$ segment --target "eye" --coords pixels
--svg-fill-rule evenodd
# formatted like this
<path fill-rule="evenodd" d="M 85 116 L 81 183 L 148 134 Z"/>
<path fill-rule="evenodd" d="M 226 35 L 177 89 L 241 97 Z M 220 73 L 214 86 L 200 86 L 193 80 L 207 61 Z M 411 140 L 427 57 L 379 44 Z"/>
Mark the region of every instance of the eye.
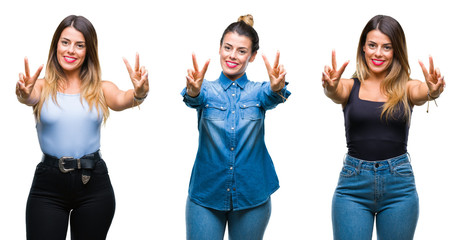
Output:
<path fill-rule="evenodd" d="M 370 49 L 373 49 L 377 46 L 373 43 L 369 43 L 368 46 Z"/>
<path fill-rule="evenodd" d="M 61 43 L 63 46 L 67 46 L 69 44 L 68 41 L 64 40 L 62 40 Z"/>
<path fill-rule="evenodd" d="M 228 46 L 224 46 L 225 51 L 226 50 L 230 50 L 230 47 Z"/>
<path fill-rule="evenodd" d="M 245 50 L 239 50 L 239 54 L 244 55 L 248 52 Z"/>
<path fill-rule="evenodd" d="M 85 48 L 85 44 L 77 44 L 77 48 L 81 49 Z"/>
<path fill-rule="evenodd" d="M 388 51 L 392 50 L 392 46 L 385 46 L 384 49 Z"/>

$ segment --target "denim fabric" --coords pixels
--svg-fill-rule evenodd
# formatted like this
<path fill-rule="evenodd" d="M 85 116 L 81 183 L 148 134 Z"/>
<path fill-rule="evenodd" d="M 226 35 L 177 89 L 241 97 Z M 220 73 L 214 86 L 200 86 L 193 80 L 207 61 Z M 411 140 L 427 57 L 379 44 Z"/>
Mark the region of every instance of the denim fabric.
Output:
<path fill-rule="evenodd" d="M 229 240 L 259 240 L 263 239 L 264 233 L 270 218 L 271 212 L 271 203 L 270 199 L 261 205 L 253 208 L 237 211 L 220 211 L 209 208 L 203 207 L 193 202 L 188 198 L 186 205 L 186 220 L 187 240 L 222 240 L 224 236 L 226 224 L 227 223 L 229 227 L 228 230 Z"/>
<path fill-rule="evenodd" d="M 187 95 L 185 88 L 182 92 L 186 105 L 197 110 L 198 116 L 199 143 L 198 150 L 189 185 L 189 195 L 192 201 L 200 205 L 222 211 L 239 210 L 257 206 L 266 201 L 272 193 L 278 189 L 279 185 L 272 160 L 266 148 L 264 137 L 264 122 L 266 110 L 272 109 L 285 100 L 291 93 L 284 88 L 278 93 L 272 92 L 269 82 L 253 82 L 248 80 L 246 74 L 233 82 L 222 73 L 217 81 L 204 81 L 199 96 L 193 98 Z"/>
<path fill-rule="evenodd" d="M 87 184 L 82 184 L 82 170 L 77 170 L 67 173 L 62 173 L 58 168 L 39 163 L 36 169 L 26 208 L 26 218 L 27 240 L 65 240 L 70 217 L 71 236 L 72 240 L 101 240 L 105 239 L 115 212 L 115 198 L 105 162 L 101 160 L 96 163 L 96 165 L 92 172 L 91 178 Z"/>
<path fill-rule="evenodd" d="M 340 174 L 338 185 L 334 194 L 332 206 L 332 216 L 334 239 L 339 240 L 370 240 L 372 236 L 374 219 L 376 218 L 377 234 L 379 240 L 412 240 L 417 223 L 419 211 L 419 201 L 416 189 L 412 167 L 409 161 L 408 153 L 397 157 L 381 161 L 364 161 L 347 155 L 345 159 L 343 168 Z"/>

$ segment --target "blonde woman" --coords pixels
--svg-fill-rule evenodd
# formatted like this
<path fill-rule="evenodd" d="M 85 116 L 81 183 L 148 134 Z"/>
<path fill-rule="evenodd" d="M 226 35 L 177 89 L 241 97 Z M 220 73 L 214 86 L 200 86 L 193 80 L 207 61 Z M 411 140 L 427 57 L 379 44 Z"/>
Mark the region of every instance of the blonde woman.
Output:
<path fill-rule="evenodd" d="M 188 69 L 187 85 L 181 94 L 186 105 L 197 110 L 198 116 L 199 145 L 189 187 L 189 195 L 186 206 L 186 218 L 187 240 L 222 240 L 227 226 L 230 239 L 262 240 L 271 213 L 270 195 L 280 187 L 272 160 L 267 150 L 264 139 L 264 123 L 266 111 L 274 108 L 287 99 L 291 93 L 286 89 L 285 78 L 286 72 L 283 65 L 279 65 L 279 53 L 276 57 L 275 63 L 272 67 L 263 55 L 270 82 L 254 82 L 247 79 L 246 70 L 250 62 L 254 62 L 259 46 L 259 38 L 253 27 L 253 17 L 247 14 L 226 28 L 221 39 L 219 53 L 222 72 L 218 79 L 214 81 L 203 80 L 210 61 L 206 62 L 203 68 L 199 69 L 195 56 L 192 56 L 194 69 Z"/>
<path fill-rule="evenodd" d="M 119 111 L 141 104 L 147 95 L 149 88 L 147 70 L 143 67 L 139 67 L 139 58 L 137 54 L 134 70 L 125 58 L 124 61 L 135 89 L 121 92 L 112 82 L 102 81 L 98 53 L 96 32 L 91 22 L 81 16 L 72 15 L 65 18 L 56 29 L 52 40 L 44 79 L 38 79 L 43 65 L 31 76 L 28 59 L 25 57 L 25 73 L 20 73 L 16 88 L 17 99 L 22 103 L 32 107 L 36 118 L 36 126 L 43 157 L 37 167 L 27 203 L 26 216 L 27 239 L 61 240 L 66 238 L 67 228 L 70 217 L 71 235 L 73 240 L 105 239 L 115 211 L 115 201 L 114 194 L 105 163 L 99 153 L 101 123 L 107 120 L 110 109 Z"/>
<path fill-rule="evenodd" d="M 439 69 L 434 68 L 431 56 L 429 70 L 420 62 L 425 78 L 425 82 L 410 79 L 410 72 L 404 31 L 396 20 L 388 16 L 379 15 L 372 18 L 365 27 L 361 35 L 357 51 L 357 69 L 352 79 L 340 79 L 348 62 L 337 69 L 335 51 L 332 55 L 332 67 L 326 66 L 322 78 L 325 94 L 335 102 L 343 106 L 348 150 L 333 199 L 332 216 L 334 239 L 349 240 L 371 240 L 374 220 L 376 218 L 377 234 L 379 240 L 406 240 L 413 239 L 419 212 L 419 202 L 412 169 L 407 151 L 407 142 L 411 116 L 413 106 L 438 98 L 443 91 L 445 83 Z"/>

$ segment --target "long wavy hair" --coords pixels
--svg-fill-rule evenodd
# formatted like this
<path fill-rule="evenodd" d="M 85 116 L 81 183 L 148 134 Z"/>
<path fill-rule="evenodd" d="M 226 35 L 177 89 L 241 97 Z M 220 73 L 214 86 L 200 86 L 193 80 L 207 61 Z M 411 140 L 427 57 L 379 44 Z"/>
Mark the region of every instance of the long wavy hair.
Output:
<path fill-rule="evenodd" d="M 80 76 L 81 82 L 80 91 L 81 97 L 87 101 L 90 111 L 94 106 L 97 110 L 99 116 L 102 112 L 104 123 L 110 114 L 103 94 L 102 87 L 101 72 L 98 54 L 98 44 L 96 31 L 90 21 L 82 16 L 70 15 L 63 20 L 57 28 L 53 36 L 49 52 L 45 75 L 45 82 L 41 94 L 39 102 L 33 108 L 36 119 L 40 122 L 40 115 L 43 104 L 46 103 L 51 95 L 53 101 L 57 104 L 57 92 L 65 87 L 66 83 L 66 76 L 57 59 L 57 47 L 62 33 L 67 27 L 71 27 L 82 33 L 85 39 L 86 53 L 85 59 L 80 69 Z"/>
<path fill-rule="evenodd" d="M 408 59 L 407 49 L 404 31 L 399 23 L 393 18 L 389 16 L 377 15 L 369 21 L 363 30 L 361 35 L 357 50 L 357 62 L 356 71 L 353 77 L 357 78 L 362 82 L 370 76 L 370 70 L 366 62 L 363 48 L 366 43 L 367 34 L 373 30 L 378 30 L 390 38 L 393 50 L 393 61 L 387 70 L 387 74 L 381 85 L 382 90 L 388 99 L 383 106 L 381 116 L 387 119 L 390 117 L 395 118 L 399 117 L 399 110 L 403 104 L 405 118 L 409 120 L 411 116 L 411 108 L 406 87 L 407 83 L 410 79 L 410 72 L 411 72 Z"/>

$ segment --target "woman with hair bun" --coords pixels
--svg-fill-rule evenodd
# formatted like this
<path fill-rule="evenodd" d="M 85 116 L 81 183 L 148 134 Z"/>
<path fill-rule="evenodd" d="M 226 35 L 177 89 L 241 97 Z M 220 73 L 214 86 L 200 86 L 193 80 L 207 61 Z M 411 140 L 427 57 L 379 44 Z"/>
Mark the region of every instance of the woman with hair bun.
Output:
<path fill-rule="evenodd" d="M 342 106 L 344 114 L 348 152 L 344 160 L 344 164 L 333 199 L 332 208 L 332 217 L 334 240 L 371 240 L 374 222 L 376 218 L 377 237 L 381 240 L 413 240 L 419 213 L 419 201 L 407 148 L 407 144 L 412 108 L 416 105 L 421 105 L 440 96 L 445 86 L 445 81 L 438 68 L 434 68 L 433 59 L 429 56 L 429 71 L 421 61 L 419 62 L 425 78 L 425 82 L 411 79 L 404 31 L 398 22 L 390 16 L 377 15 L 370 20 L 362 31 L 357 50 L 357 62 L 356 71 L 352 79 L 340 79 L 348 63 L 344 63 L 338 70 L 336 63 L 336 53 L 332 51 L 332 66 L 326 66 L 322 78 L 325 95 Z"/>
<path fill-rule="evenodd" d="M 199 145 L 190 181 L 186 210 L 186 218 L 187 240 L 213 240 L 223 239 L 227 222 L 228 226 L 229 239 L 250 240 L 262 239 L 271 214 L 270 195 L 278 189 L 279 185 L 274 166 L 264 141 L 264 121 L 266 111 L 286 101 L 290 94 L 286 87 L 285 78 L 286 72 L 283 65 L 279 65 L 279 53 L 277 53 L 274 65 L 270 65 L 266 57 L 263 57 L 269 76 L 269 82 L 257 82 L 249 81 L 245 72 L 249 63 L 254 61 L 259 47 L 259 38 L 253 27 L 253 17 L 247 14 L 228 26 L 222 35 L 219 52 L 222 72 L 216 81 L 203 80 L 210 61 L 206 62 L 203 68 L 199 69 L 195 54 L 192 55 L 193 69 L 188 70 L 186 88 L 181 92 L 186 105 L 197 110 L 198 116 Z"/>
<path fill-rule="evenodd" d="M 115 197 L 106 166 L 99 152 L 101 123 L 106 121 L 109 115 L 109 109 L 119 111 L 141 104 L 146 97 L 149 89 L 147 69 L 139 66 L 139 58 L 137 54 L 134 70 L 125 58 L 124 61 L 134 87 L 134 89 L 121 92 L 113 82 L 102 81 L 98 53 L 98 44 L 96 32 L 90 21 L 81 16 L 70 15 L 59 24 L 52 39 L 44 79 L 38 79 L 43 65 L 31 76 L 28 59 L 24 58 L 25 72 L 20 74 L 16 87 L 16 92 L 19 102 L 33 107 L 40 146 L 43 153 L 42 161 L 37 165 L 26 208 L 26 218 L 27 240 L 62 240 L 66 238 L 68 224 L 70 218 L 71 236 L 72 240 L 101 240 L 106 238 L 115 210 Z"/>

